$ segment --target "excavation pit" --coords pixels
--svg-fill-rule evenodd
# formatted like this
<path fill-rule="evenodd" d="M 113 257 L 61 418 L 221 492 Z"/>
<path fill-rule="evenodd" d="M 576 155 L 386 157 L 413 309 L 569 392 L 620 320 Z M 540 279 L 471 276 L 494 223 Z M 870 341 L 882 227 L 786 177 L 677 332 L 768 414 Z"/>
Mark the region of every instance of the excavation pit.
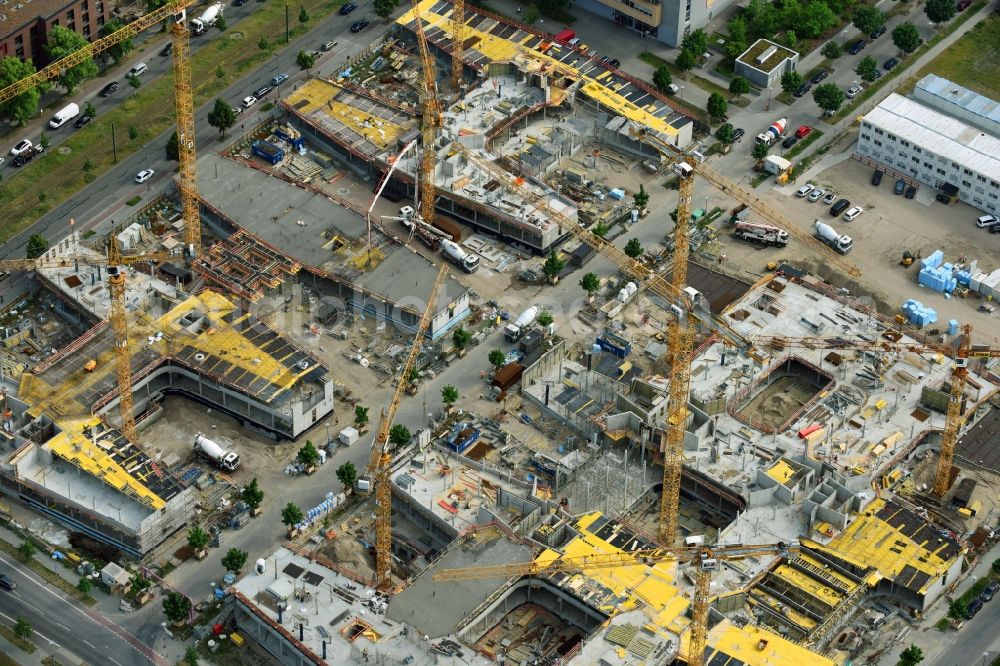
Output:
<path fill-rule="evenodd" d="M 834 382 L 833 376 L 815 365 L 796 357 L 789 356 L 771 365 L 767 371 L 735 396 L 728 409 L 730 415 L 754 429 L 767 434 L 784 431 L 814 402 L 819 395 L 830 388 Z"/>

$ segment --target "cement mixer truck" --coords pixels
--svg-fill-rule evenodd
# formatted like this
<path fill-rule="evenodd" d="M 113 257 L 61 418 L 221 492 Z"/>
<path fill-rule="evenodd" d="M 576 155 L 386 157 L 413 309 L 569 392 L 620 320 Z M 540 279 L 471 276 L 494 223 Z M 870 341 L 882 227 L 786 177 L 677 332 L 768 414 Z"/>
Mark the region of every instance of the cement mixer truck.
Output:
<path fill-rule="evenodd" d="M 473 253 L 467 252 L 461 248 L 458 244 L 451 240 L 443 238 L 440 242 L 440 246 L 444 254 L 448 259 L 468 273 L 472 273 L 479 269 L 479 257 Z"/>
<path fill-rule="evenodd" d="M 849 236 L 840 234 L 831 226 L 816 219 L 814 223 L 815 232 L 815 236 L 830 247 L 841 254 L 845 254 L 851 250 L 853 246 L 853 239 Z"/>
<path fill-rule="evenodd" d="M 232 472 L 239 468 L 240 462 L 239 454 L 235 451 L 231 450 L 226 450 L 215 442 L 199 432 L 195 435 L 194 446 L 197 453 L 214 464 L 221 469 Z"/>
<path fill-rule="evenodd" d="M 200 16 L 192 20 L 190 25 L 193 35 L 200 35 L 207 31 L 207 29 L 215 24 L 219 16 L 223 15 L 224 5 L 221 3 L 215 3 L 207 8 Z"/>
<path fill-rule="evenodd" d="M 784 135 L 788 122 L 788 118 L 781 118 L 771 124 L 769 128 L 757 136 L 755 141 L 757 145 L 763 144 L 769 146 L 776 142 L 780 137 Z"/>
<path fill-rule="evenodd" d="M 521 313 L 514 322 L 507 325 L 504 330 L 504 336 L 507 341 L 512 342 L 517 342 L 526 333 L 528 329 L 538 316 L 540 310 L 537 305 L 533 305 Z"/>

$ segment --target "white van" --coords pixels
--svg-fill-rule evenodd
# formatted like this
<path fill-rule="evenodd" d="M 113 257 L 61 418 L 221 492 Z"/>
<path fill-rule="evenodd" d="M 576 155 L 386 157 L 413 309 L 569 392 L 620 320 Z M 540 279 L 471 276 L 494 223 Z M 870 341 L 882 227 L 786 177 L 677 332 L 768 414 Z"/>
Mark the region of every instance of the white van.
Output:
<path fill-rule="evenodd" d="M 134 76 L 137 77 L 143 75 L 148 69 L 145 63 L 140 62 L 133 66 L 129 71 L 128 77 L 132 77 Z"/>
<path fill-rule="evenodd" d="M 79 106 L 74 103 L 70 103 L 59 111 L 50 119 L 49 124 L 50 128 L 55 129 L 59 128 L 80 114 Z"/>

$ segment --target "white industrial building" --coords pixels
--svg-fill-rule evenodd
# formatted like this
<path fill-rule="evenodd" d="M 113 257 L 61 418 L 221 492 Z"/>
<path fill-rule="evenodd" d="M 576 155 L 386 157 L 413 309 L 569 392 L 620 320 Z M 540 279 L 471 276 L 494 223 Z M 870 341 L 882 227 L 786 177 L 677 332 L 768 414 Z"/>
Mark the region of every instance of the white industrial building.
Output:
<path fill-rule="evenodd" d="M 734 0 L 577 0 L 575 5 L 605 18 L 644 37 L 653 38 L 672 47 L 679 46 L 687 33 L 705 26 L 734 4 Z"/>
<path fill-rule="evenodd" d="M 913 93 L 913 98 L 926 105 L 978 128 L 996 137 L 1000 137 L 1000 103 L 957 84 L 947 79 L 929 73 L 916 83 Z"/>
<path fill-rule="evenodd" d="M 958 198 L 979 209 L 995 214 L 1000 213 L 1000 139 L 905 97 L 893 93 L 864 117 L 859 136 L 857 153 L 887 167 L 891 173 L 917 180 L 939 190 L 955 187 Z"/>

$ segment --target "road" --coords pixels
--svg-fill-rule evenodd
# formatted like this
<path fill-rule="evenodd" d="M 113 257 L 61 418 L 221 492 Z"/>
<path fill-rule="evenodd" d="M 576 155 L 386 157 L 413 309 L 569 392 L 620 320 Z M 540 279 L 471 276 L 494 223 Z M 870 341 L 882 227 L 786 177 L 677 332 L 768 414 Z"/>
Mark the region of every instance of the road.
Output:
<path fill-rule="evenodd" d="M 947 651 L 934 662 L 934 666 L 977 666 L 983 663 L 988 664 L 1000 654 L 1000 599 L 996 598 L 986 604 L 973 620 L 967 620 L 958 634 L 954 636 Z"/>
<path fill-rule="evenodd" d="M 115 664 L 119 666 L 147 666 L 151 663 L 165 663 L 152 650 L 122 628 L 95 612 L 81 607 L 66 598 L 33 572 L 12 557 L 0 556 L 0 563 L 17 584 L 17 589 L 11 592 L 0 590 L 0 617 L 12 626 L 16 618 L 22 617 L 30 623 L 34 631 L 32 642 L 62 661 L 92 664 Z"/>

